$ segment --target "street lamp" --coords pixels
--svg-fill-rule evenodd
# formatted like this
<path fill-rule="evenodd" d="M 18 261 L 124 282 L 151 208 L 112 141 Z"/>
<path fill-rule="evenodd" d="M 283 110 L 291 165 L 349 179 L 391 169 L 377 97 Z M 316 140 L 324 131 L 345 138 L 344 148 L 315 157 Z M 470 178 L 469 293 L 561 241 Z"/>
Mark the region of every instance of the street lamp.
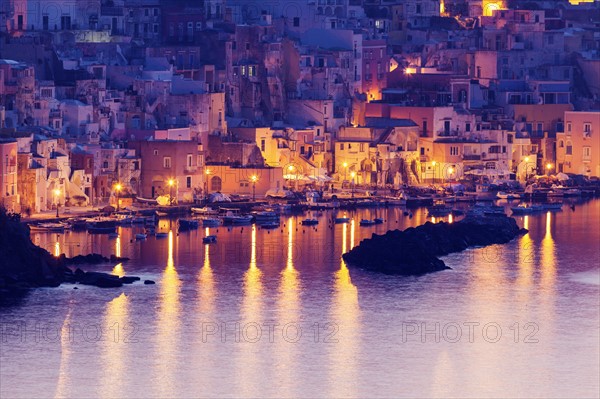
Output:
<path fill-rule="evenodd" d="M 294 169 L 295 169 L 293 165 L 290 165 L 287 167 L 288 171 L 288 175 L 289 179 L 287 180 L 291 180 L 291 173 L 293 173 Z M 291 188 L 291 183 L 290 186 Z"/>
<path fill-rule="evenodd" d="M 55 197 L 56 201 L 56 216 L 58 219 L 59 215 L 59 197 L 61 193 L 60 189 L 55 189 L 54 192 Z"/>
<path fill-rule="evenodd" d="M 170 205 L 174 204 L 173 203 L 172 189 L 175 183 L 174 179 L 170 179 L 169 178 L 168 183 L 170 189 L 169 194 L 170 192 Z"/>
<path fill-rule="evenodd" d="M 553 166 L 553 164 L 551 163 L 547 163 L 546 167 L 547 171 L 547 174 L 550 175 L 550 171 L 552 170 Z"/>
<path fill-rule="evenodd" d="M 117 207 L 116 206 L 117 213 L 120 209 L 120 192 L 122 189 L 122 185 L 119 183 L 117 183 L 114 188 L 116 193 L 116 197 Z"/>
<path fill-rule="evenodd" d="M 448 171 L 449 175 L 449 180 L 452 180 L 452 176 L 454 172 L 454 167 L 449 167 Z"/>
<path fill-rule="evenodd" d="M 251 180 L 253 184 L 253 195 L 252 199 L 254 203 L 255 200 L 256 184 L 256 183 L 258 180 L 258 176 L 256 175 L 252 175 L 251 178 Z"/>
<path fill-rule="evenodd" d="M 205 204 L 209 203 L 208 202 L 208 184 L 209 176 L 211 173 L 210 169 L 205 169 L 205 179 L 204 183 L 205 187 Z"/>
<path fill-rule="evenodd" d="M 351 171 L 352 184 L 351 189 L 351 195 L 353 199 L 354 197 L 354 190 L 355 184 L 354 180 L 356 175 L 356 173 L 355 171 Z"/>

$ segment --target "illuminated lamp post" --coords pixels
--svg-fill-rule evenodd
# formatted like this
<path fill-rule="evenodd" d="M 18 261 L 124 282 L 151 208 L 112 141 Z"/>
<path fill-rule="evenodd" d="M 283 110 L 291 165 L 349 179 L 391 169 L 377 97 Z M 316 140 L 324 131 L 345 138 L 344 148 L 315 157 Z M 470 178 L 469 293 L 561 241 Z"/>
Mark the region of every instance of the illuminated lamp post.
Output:
<path fill-rule="evenodd" d="M 256 175 L 252 175 L 251 178 L 251 180 L 253 184 L 253 194 L 252 198 L 253 202 L 255 201 L 256 187 L 256 183 L 258 180 L 258 176 Z"/>
<path fill-rule="evenodd" d="M 205 191 L 205 204 L 209 203 L 208 202 L 208 194 L 209 196 L 208 189 L 208 183 L 209 177 L 211 173 L 210 169 L 206 169 L 205 172 L 205 179 L 204 184 L 205 188 L 204 193 Z"/>
<path fill-rule="evenodd" d="M 175 183 L 174 179 L 169 179 L 168 181 L 170 197 L 169 200 L 171 201 L 169 202 L 171 206 L 173 203 L 173 199 L 172 190 Z"/>
<path fill-rule="evenodd" d="M 60 205 L 59 201 L 59 197 L 61 193 L 60 189 L 55 189 L 53 192 L 55 196 L 56 204 L 56 216 L 58 219 L 59 215 L 59 205 Z"/>
<path fill-rule="evenodd" d="M 118 213 L 120 209 L 120 193 L 122 189 L 122 185 L 119 183 L 117 183 L 114 188 L 116 193 L 116 199 L 117 205 L 116 209 Z"/>

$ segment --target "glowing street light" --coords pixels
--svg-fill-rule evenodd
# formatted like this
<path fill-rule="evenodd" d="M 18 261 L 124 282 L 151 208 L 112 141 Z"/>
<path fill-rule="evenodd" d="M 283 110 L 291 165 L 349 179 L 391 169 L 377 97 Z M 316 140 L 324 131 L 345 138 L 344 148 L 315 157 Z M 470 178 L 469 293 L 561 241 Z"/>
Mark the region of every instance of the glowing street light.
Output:
<path fill-rule="evenodd" d="M 53 192 L 55 196 L 56 204 L 56 216 L 58 219 L 59 215 L 59 197 L 61 193 L 60 189 L 55 189 Z"/>
<path fill-rule="evenodd" d="M 452 174 L 453 176 L 455 169 L 454 171 L 454 166 L 453 168 L 452 166 L 448 168 L 448 171 L 450 180 L 452 180 Z"/>
<path fill-rule="evenodd" d="M 287 167 L 288 173 L 288 186 L 289 184 L 291 188 L 290 179 L 291 181 L 291 175 L 294 171 L 295 169 L 294 165 L 290 165 Z"/>
<path fill-rule="evenodd" d="M 205 169 L 205 177 L 204 181 L 205 191 L 204 189 L 205 195 L 205 204 L 208 203 L 208 184 L 209 176 L 211 173 L 210 169 Z"/>
<path fill-rule="evenodd" d="M 175 180 L 173 179 L 169 179 L 168 182 L 167 181 L 170 191 L 170 196 L 169 201 L 170 199 L 170 205 L 174 204 L 173 203 L 173 198 L 172 191 L 173 187 L 175 184 Z"/>
<path fill-rule="evenodd" d="M 258 180 L 258 176 L 256 175 L 252 175 L 251 178 L 251 180 L 253 184 L 253 195 L 252 199 L 254 203 L 255 200 L 255 195 L 256 183 Z"/>
<path fill-rule="evenodd" d="M 116 193 L 116 195 L 117 209 L 116 207 L 117 213 L 120 209 L 120 193 L 123 187 L 122 186 L 120 183 L 117 183 L 114 188 Z"/>
<path fill-rule="evenodd" d="M 549 175 L 553 167 L 553 164 L 552 163 L 548 163 L 546 164 L 547 174 Z"/>

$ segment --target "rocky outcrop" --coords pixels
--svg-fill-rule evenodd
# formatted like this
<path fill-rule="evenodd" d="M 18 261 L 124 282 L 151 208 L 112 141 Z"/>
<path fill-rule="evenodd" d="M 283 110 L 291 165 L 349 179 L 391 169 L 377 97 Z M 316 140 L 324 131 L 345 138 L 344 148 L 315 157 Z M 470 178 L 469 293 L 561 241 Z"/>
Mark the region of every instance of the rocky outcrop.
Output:
<path fill-rule="evenodd" d="M 527 231 L 518 227 L 515 219 L 506 216 L 474 217 L 469 216 L 462 221 L 450 224 L 443 222 L 435 224 L 429 222 L 415 228 L 409 228 L 403 231 L 398 230 L 390 231 L 382 235 L 374 234 L 372 238 L 363 240 L 359 245 L 342 256 L 348 265 L 378 272 L 397 275 L 419 275 L 449 269 L 439 257 L 447 254 L 464 250 L 470 247 L 483 246 L 506 243 Z"/>
<path fill-rule="evenodd" d="M 74 272 L 66 265 L 75 264 L 92 264 L 112 262 L 121 262 L 128 259 L 112 257 L 109 259 L 97 254 L 93 254 L 71 258 L 67 258 L 63 255 L 59 257 L 54 257 L 47 251 L 37 246 L 31 242 L 29 228 L 20 222 L 20 215 L 8 214 L 0 208 L 0 295 L 24 292 L 31 288 L 40 287 L 55 287 L 65 282 L 93 285 L 100 287 L 119 287 L 125 284 L 130 284 L 140 279 L 136 277 L 119 277 L 104 273 L 84 272 L 78 269 Z"/>

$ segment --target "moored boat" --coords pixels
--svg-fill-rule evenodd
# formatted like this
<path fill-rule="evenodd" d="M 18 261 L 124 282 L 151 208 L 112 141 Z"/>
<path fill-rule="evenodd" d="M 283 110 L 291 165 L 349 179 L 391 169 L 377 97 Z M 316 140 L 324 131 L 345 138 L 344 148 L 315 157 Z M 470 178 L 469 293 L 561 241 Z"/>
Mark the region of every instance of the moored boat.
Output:
<path fill-rule="evenodd" d="M 58 232 L 63 232 L 67 227 L 65 224 L 61 223 L 40 223 L 36 224 L 30 224 L 29 227 L 31 231 L 37 231 Z"/>
<path fill-rule="evenodd" d="M 210 235 L 203 237 L 203 239 L 202 240 L 204 244 L 209 244 L 218 242 L 217 241 L 217 236 L 215 235 Z"/>
<path fill-rule="evenodd" d="M 518 215 L 525 215 L 543 211 L 545 209 L 540 205 L 532 205 L 520 204 L 519 206 L 515 207 L 511 207 L 511 210 L 513 214 Z"/>
<path fill-rule="evenodd" d="M 186 230 L 197 229 L 199 226 L 199 221 L 195 219 L 179 219 L 178 223 L 179 227 L 179 230 Z"/>
<path fill-rule="evenodd" d="M 221 225 L 221 219 L 215 218 L 209 218 L 207 217 L 202 219 L 202 223 L 203 227 L 217 227 Z"/>
<path fill-rule="evenodd" d="M 309 218 L 302 220 L 301 224 L 304 225 L 310 226 L 312 225 L 316 225 L 318 224 L 318 220 L 313 218 Z"/>
<path fill-rule="evenodd" d="M 92 219 L 88 220 L 87 229 L 89 233 L 94 234 L 106 234 L 115 233 L 117 224 L 115 219 L 109 218 L 98 218 L 96 219 Z"/>
<path fill-rule="evenodd" d="M 520 194 L 516 193 L 500 191 L 496 193 L 496 197 L 499 199 L 513 200 L 522 198 L 521 197 Z"/>
<path fill-rule="evenodd" d="M 364 227 L 365 226 L 371 226 L 377 224 L 374 220 L 366 219 L 362 219 L 359 223 L 359 225 Z"/>

